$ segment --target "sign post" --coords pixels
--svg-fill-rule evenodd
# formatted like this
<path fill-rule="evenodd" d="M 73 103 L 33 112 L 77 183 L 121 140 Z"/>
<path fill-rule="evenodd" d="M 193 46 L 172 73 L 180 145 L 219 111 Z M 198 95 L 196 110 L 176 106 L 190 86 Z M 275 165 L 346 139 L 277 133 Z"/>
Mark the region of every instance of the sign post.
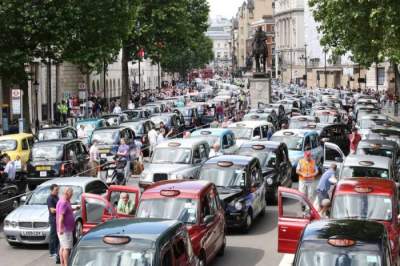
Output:
<path fill-rule="evenodd" d="M 88 94 L 86 90 L 86 84 L 84 82 L 80 82 L 82 83 L 79 83 L 79 98 L 84 99 L 85 101 L 85 116 L 87 119 L 88 115 Z"/>
<path fill-rule="evenodd" d="M 19 89 L 12 89 L 11 93 L 12 99 L 12 114 L 15 115 L 19 115 L 20 117 L 18 120 L 19 127 L 19 131 L 20 133 L 24 132 L 24 128 L 23 109 L 23 105 L 22 101 L 23 91 Z"/>

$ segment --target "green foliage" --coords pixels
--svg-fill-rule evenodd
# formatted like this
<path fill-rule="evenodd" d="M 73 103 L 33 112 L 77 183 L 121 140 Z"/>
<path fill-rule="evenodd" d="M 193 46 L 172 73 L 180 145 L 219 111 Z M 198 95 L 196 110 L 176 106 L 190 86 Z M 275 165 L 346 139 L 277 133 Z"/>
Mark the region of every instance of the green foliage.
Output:
<path fill-rule="evenodd" d="M 400 48 L 399 44 L 400 38 L 400 1 L 396 0 L 382 0 L 378 1 L 360 0 L 310 0 L 309 5 L 313 8 L 313 12 L 315 20 L 320 23 L 319 31 L 323 34 L 321 41 L 322 45 L 330 48 L 336 55 L 342 55 L 349 51 L 352 53 L 353 60 L 365 66 L 369 66 L 374 62 L 379 62 L 385 59 L 389 59 L 394 62 L 400 62 Z"/>

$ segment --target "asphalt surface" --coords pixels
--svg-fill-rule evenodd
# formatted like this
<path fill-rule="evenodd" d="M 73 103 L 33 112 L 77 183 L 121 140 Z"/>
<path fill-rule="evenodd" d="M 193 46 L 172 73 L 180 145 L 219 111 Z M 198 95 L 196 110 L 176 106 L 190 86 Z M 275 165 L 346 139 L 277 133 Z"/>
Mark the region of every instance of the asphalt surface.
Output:
<path fill-rule="evenodd" d="M 216 258 L 212 264 L 212 266 L 232 265 L 239 266 L 266 265 L 279 265 L 282 259 L 283 255 L 277 253 L 277 206 L 268 206 L 264 217 L 259 217 L 255 220 L 252 228 L 248 234 L 244 234 L 238 231 L 229 232 L 227 239 L 227 246 L 224 256 Z M 46 266 L 55 265 L 54 260 L 49 257 L 47 246 L 30 246 L 12 247 L 8 245 L 3 233 L 3 226 L 1 223 L 0 228 L 0 265 L 15 266 Z M 129 183 L 135 184 L 137 182 L 133 181 Z"/>

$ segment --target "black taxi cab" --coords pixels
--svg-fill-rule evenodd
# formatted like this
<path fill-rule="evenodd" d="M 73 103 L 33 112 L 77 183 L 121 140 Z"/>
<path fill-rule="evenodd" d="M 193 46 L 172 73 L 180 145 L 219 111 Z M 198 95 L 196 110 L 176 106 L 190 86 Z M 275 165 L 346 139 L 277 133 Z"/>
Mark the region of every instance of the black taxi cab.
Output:
<path fill-rule="evenodd" d="M 216 185 L 219 195 L 224 204 L 225 214 L 225 218 L 228 228 L 241 228 L 244 232 L 248 232 L 252 228 L 253 221 L 256 217 L 265 213 L 266 202 L 265 200 L 266 188 L 265 181 L 263 177 L 259 160 L 255 157 L 236 155 L 222 155 L 224 156 L 213 157 L 206 162 L 201 169 L 199 178 L 203 180 L 208 180 Z"/>
<path fill-rule="evenodd" d="M 292 166 L 289 160 L 287 147 L 285 143 L 269 141 L 247 141 L 242 144 L 236 154 L 255 157 L 259 159 L 261 165 L 263 176 L 266 182 L 266 200 L 268 204 L 276 204 L 278 196 L 278 186 L 292 187 Z"/>
<path fill-rule="evenodd" d="M 77 245 L 73 249 L 70 257 L 69 266 L 84 266 L 91 265 L 102 266 L 149 265 L 162 266 L 193 266 L 199 263 L 192 249 L 190 238 L 185 225 L 181 222 L 173 220 L 153 219 L 139 219 L 118 219 L 109 221 L 102 224 L 93 229 L 87 234 L 81 238 Z"/>
<path fill-rule="evenodd" d="M 298 246 L 293 265 L 297 266 L 342 265 L 347 266 L 354 265 L 377 266 L 387 266 L 396 265 L 391 259 L 391 251 L 387 233 L 384 226 L 377 222 L 372 221 L 350 220 L 321 220 L 309 224 L 304 230 Z"/>

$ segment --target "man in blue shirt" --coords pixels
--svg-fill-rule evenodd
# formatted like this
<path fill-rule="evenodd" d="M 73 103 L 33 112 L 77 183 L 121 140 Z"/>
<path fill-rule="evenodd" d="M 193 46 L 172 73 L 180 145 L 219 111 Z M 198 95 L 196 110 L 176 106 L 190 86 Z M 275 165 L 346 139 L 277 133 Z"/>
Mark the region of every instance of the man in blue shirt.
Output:
<path fill-rule="evenodd" d="M 330 167 L 321 177 L 318 184 L 316 192 L 318 197 L 318 202 L 321 209 L 322 203 L 323 199 L 329 199 L 329 192 L 331 185 L 333 185 L 337 182 L 335 177 L 336 173 L 337 165 L 333 163 Z"/>

